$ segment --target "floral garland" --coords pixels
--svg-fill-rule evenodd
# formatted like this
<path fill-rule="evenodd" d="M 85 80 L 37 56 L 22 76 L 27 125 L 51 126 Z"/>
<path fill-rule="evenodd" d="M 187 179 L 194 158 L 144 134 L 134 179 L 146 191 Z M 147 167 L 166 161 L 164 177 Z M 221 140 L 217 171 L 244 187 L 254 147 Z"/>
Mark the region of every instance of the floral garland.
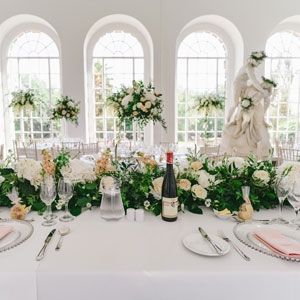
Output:
<path fill-rule="evenodd" d="M 40 183 L 44 180 L 43 174 L 54 174 L 57 180 L 63 176 L 69 178 L 74 186 L 74 195 L 69 202 L 69 208 L 72 214 L 76 216 L 86 209 L 100 206 L 101 198 L 99 191 L 99 185 L 102 177 L 108 175 L 120 178 L 122 182 L 121 191 L 123 202 L 125 208 L 143 208 L 157 215 L 161 214 L 161 194 L 163 178 L 165 171 L 151 156 L 136 152 L 135 160 L 121 161 L 112 161 L 109 150 L 105 150 L 97 161 L 94 169 L 91 165 L 77 159 L 72 160 L 66 152 L 62 151 L 53 161 L 45 151 L 42 163 L 29 159 L 18 161 L 9 168 L 6 163 L 0 164 L 0 206 L 12 206 L 11 202 L 7 196 L 14 186 L 18 191 L 23 204 L 42 213 L 46 208 L 39 198 Z M 174 170 L 176 175 L 180 205 L 180 210 L 188 210 L 195 213 L 202 213 L 201 206 L 210 206 L 215 209 L 222 210 L 226 208 L 236 212 L 244 201 L 241 188 L 244 184 L 250 186 L 250 199 L 254 209 L 258 210 L 262 207 L 268 208 L 275 207 L 278 203 L 274 188 L 276 177 L 287 168 L 295 168 L 294 172 L 290 171 L 291 178 L 296 178 L 300 168 L 300 163 L 275 168 L 269 161 L 258 161 L 251 154 L 248 159 L 236 158 L 225 158 L 218 163 L 210 162 L 206 156 L 195 149 L 195 151 L 189 150 L 186 162 L 174 163 Z M 58 197 L 53 204 L 53 209 L 61 209 L 64 205 Z"/>
<path fill-rule="evenodd" d="M 163 104 L 160 98 L 161 94 L 156 93 L 154 87 L 150 82 L 146 88 L 142 81 L 133 81 L 132 87 L 128 87 L 122 86 L 120 91 L 112 94 L 106 101 L 106 105 L 113 108 L 118 118 L 118 127 L 121 128 L 123 122 L 127 120 L 134 121 L 142 128 L 151 120 L 155 123 L 159 121 L 165 130 L 166 128 L 166 121 L 162 118 Z"/>
<path fill-rule="evenodd" d="M 249 97 L 245 97 L 241 99 L 240 103 L 242 110 L 247 111 L 253 107 L 254 106 L 253 99 Z"/>
<path fill-rule="evenodd" d="M 267 84 L 273 86 L 271 87 L 275 88 L 277 87 L 277 83 L 272 80 L 268 79 L 263 76 L 261 77 L 263 81 L 263 82 Z"/>
<path fill-rule="evenodd" d="M 72 99 L 67 96 L 62 96 L 57 102 L 54 109 L 52 109 L 52 113 L 51 120 L 57 120 L 64 119 L 68 121 L 70 121 L 78 125 L 78 117 L 80 109 L 79 108 L 79 103 L 76 102 Z"/>
<path fill-rule="evenodd" d="M 11 103 L 10 102 L 9 107 L 12 107 L 15 113 L 18 114 L 20 113 L 22 109 L 26 109 L 25 110 L 29 115 L 31 111 L 36 111 L 38 108 L 37 104 L 39 101 L 38 95 L 31 89 L 27 89 L 29 90 L 20 90 L 16 92 L 12 92 L 12 96 L 13 96 Z"/>

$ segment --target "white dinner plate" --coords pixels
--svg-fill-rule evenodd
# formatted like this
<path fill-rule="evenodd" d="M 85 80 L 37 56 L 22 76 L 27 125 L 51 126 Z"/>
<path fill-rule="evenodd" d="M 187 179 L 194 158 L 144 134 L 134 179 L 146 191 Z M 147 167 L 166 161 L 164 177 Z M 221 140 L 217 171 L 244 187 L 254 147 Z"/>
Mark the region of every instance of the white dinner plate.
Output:
<path fill-rule="evenodd" d="M 212 234 L 209 234 L 209 237 L 222 249 L 222 253 L 217 253 L 215 249 L 212 246 L 207 239 L 203 238 L 201 234 L 199 233 L 192 233 L 188 235 L 183 239 L 183 243 L 186 248 L 198 254 L 204 255 L 207 256 L 218 256 L 227 254 L 230 250 L 230 245 L 225 241 L 221 238 Z"/>

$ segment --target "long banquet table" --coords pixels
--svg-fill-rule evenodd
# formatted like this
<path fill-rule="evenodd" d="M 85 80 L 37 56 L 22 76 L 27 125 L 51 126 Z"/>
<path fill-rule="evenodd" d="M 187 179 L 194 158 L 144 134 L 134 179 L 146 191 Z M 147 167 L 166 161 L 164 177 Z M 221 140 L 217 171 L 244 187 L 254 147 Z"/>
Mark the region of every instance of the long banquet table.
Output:
<path fill-rule="evenodd" d="M 146 212 L 144 222 L 130 222 L 125 218 L 118 221 L 105 221 L 100 218 L 98 209 L 88 210 L 67 224 L 59 222 L 54 228 L 66 225 L 70 226 L 71 232 L 65 237 L 60 251 L 54 250 L 60 235 L 56 232 L 47 249 L 45 258 L 38 262 L 35 258 L 51 228 L 41 225 L 42 217 L 33 212 L 28 217 L 35 217 L 33 234 L 28 240 L 16 247 L 0 253 L 0 299 L 7 300 L 79 300 L 118 299 L 127 300 L 132 299 L 187 300 L 212 299 L 276 299 L 299 300 L 300 270 L 300 262 L 287 261 L 261 253 L 243 244 L 234 237 L 233 228 L 237 223 L 233 220 L 223 220 L 216 217 L 210 209 L 204 208 L 204 215 L 198 215 L 187 212 L 179 214 L 178 221 L 171 223 L 162 221 L 160 216 L 156 217 Z M 244 260 L 232 249 L 227 255 L 216 257 L 203 256 L 192 252 L 185 248 L 182 241 L 185 236 L 197 230 L 198 226 L 202 226 L 208 233 L 216 234 L 220 228 L 241 247 L 251 258 L 250 263 Z M 255 213 L 255 218 L 272 218 L 277 215 L 277 210 L 263 210 Z M 286 218 L 292 218 L 293 214 L 291 209 L 285 207 L 284 212 Z M 8 210 L 0 208 L 0 217 L 5 218 L 8 214 Z"/>

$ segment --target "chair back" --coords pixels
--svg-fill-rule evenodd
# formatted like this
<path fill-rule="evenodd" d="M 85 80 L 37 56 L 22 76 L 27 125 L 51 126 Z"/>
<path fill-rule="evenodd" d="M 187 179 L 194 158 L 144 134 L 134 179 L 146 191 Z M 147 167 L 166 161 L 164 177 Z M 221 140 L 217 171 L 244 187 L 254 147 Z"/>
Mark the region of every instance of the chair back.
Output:
<path fill-rule="evenodd" d="M 80 149 L 81 147 L 81 142 L 79 141 L 75 141 L 77 142 L 62 142 L 62 149 L 63 149 L 70 154 L 72 158 L 79 158 L 81 153 Z"/>
<path fill-rule="evenodd" d="M 25 147 L 23 142 L 19 140 L 14 140 L 14 151 L 16 159 L 18 160 L 26 158 L 26 156 Z"/>
<path fill-rule="evenodd" d="M 299 161 L 300 159 L 300 149 L 290 148 L 279 147 L 279 153 L 278 160 L 278 164 L 280 164 L 284 161 Z"/>
<path fill-rule="evenodd" d="M 30 145 L 26 146 L 25 147 L 25 143 L 24 145 L 23 143 L 24 147 L 26 158 L 37 160 L 38 160 L 38 158 L 36 142 L 32 142 Z"/>
<path fill-rule="evenodd" d="M 0 160 L 3 160 L 4 156 L 4 144 L 1 144 L 0 147 Z"/>
<path fill-rule="evenodd" d="M 97 142 L 93 142 L 95 143 L 90 143 L 86 144 L 82 143 L 81 146 L 82 151 L 82 155 L 94 155 L 99 153 L 99 143 Z"/>

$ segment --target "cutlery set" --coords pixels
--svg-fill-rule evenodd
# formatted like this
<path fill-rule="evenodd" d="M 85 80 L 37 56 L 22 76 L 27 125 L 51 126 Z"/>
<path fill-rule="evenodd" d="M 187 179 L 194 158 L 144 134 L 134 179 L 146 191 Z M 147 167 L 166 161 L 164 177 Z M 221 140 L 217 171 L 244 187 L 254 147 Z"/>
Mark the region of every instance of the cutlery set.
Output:
<path fill-rule="evenodd" d="M 53 236 L 56 231 L 56 229 L 54 229 L 50 231 L 50 232 L 47 236 L 44 242 L 44 244 L 43 246 L 36 257 L 36 260 L 39 261 L 43 259 L 44 258 L 46 249 L 50 242 Z M 55 249 L 55 250 L 59 250 L 61 247 L 63 236 L 64 236 L 70 232 L 70 228 L 65 226 L 63 226 L 58 230 L 60 235 L 60 238 Z"/>
<path fill-rule="evenodd" d="M 250 261 L 250 257 L 247 256 L 234 242 L 225 235 L 223 231 L 219 230 L 219 235 L 222 239 L 228 243 L 230 243 L 239 255 L 247 261 Z M 209 237 L 207 233 L 200 227 L 198 227 L 198 229 L 201 234 L 211 245 L 218 254 L 222 255 L 223 253 L 223 251 L 221 247 Z"/>

